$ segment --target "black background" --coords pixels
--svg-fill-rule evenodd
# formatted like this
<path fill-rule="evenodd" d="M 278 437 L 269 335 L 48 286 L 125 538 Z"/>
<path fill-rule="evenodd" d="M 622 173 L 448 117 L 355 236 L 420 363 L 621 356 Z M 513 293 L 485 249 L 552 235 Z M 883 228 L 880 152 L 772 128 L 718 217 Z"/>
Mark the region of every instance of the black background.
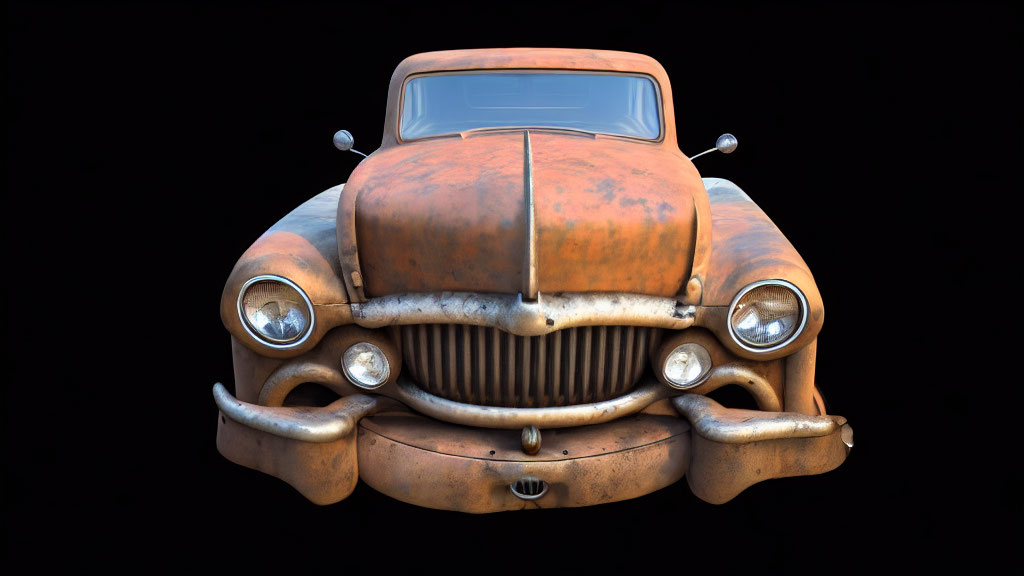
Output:
<path fill-rule="evenodd" d="M 197 569 L 205 564 L 314 565 L 339 572 L 393 572 L 392 568 L 501 573 L 723 569 L 866 571 L 883 565 L 914 570 L 939 565 L 955 553 L 993 560 L 968 543 L 992 526 L 1021 517 L 1019 450 L 998 448 L 996 429 L 968 426 L 971 415 L 1017 402 L 1009 384 L 997 399 L 982 395 L 976 365 L 990 359 L 969 347 L 976 312 L 985 313 L 984 266 L 973 238 L 997 228 L 1006 251 L 1015 247 L 1016 231 L 995 225 L 1003 197 L 1020 190 L 1005 181 L 1020 157 L 1019 16 L 1007 6 L 921 5 L 899 8 L 865 5 L 679 6 L 634 1 L 603 9 L 591 4 L 482 3 L 464 6 L 367 2 L 361 6 L 192 4 L 8 5 L 7 13 L 6 354 L 3 487 L 8 557 L 41 565 Z M 850 418 L 858 444 L 843 467 L 822 476 L 771 481 L 752 487 L 725 506 L 704 505 L 681 483 L 637 500 L 588 508 L 472 516 L 414 508 L 363 486 L 339 505 L 316 508 L 282 482 L 227 462 L 216 451 L 212 382 L 232 379 L 229 339 L 217 314 L 221 288 L 238 256 L 271 224 L 305 199 L 346 179 L 360 157 L 334 150 L 330 135 L 346 127 L 365 153 L 379 146 L 389 76 L 403 57 L 431 49 L 544 46 L 626 50 L 651 55 L 664 64 L 672 81 L 680 149 L 694 155 L 728 130 L 741 141 L 735 155 L 707 155 L 696 162 L 701 174 L 733 179 L 773 218 L 809 264 L 823 296 L 828 317 L 819 339 L 818 380 L 832 411 Z M 997 542 L 1018 546 L 1020 530 L 1013 523 Z M 998 467 L 984 471 L 971 457 L 998 456 Z"/>

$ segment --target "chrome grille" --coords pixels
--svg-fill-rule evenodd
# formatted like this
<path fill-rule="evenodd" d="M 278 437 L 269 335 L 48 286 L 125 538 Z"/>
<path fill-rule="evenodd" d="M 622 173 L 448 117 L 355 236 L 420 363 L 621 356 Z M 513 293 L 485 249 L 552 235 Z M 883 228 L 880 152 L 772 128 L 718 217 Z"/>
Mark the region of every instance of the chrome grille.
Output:
<path fill-rule="evenodd" d="M 651 351 L 661 336 L 661 329 L 629 326 L 605 326 L 568 328 L 543 336 L 521 337 L 490 327 L 432 324 L 402 326 L 403 370 L 428 392 L 448 399 L 472 404 L 511 407 L 551 407 L 596 402 L 614 398 L 627 392 L 636 384 L 646 367 Z"/>

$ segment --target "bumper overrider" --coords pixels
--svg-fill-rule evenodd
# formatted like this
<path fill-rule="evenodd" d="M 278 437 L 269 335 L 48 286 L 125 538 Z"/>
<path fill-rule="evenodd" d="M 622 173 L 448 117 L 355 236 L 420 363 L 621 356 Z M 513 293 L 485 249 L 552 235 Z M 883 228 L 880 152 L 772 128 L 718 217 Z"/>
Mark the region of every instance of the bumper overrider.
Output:
<path fill-rule="evenodd" d="M 359 478 L 378 491 L 403 501 L 425 507 L 480 513 L 529 508 L 586 506 L 638 497 L 675 483 L 685 476 L 695 496 L 712 503 L 726 502 L 754 483 L 773 478 L 824 473 L 842 464 L 853 445 L 852 429 L 844 417 L 779 411 L 778 401 L 757 397 L 761 376 L 740 366 L 727 364 L 713 368 L 702 391 L 728 384 L 741 384 L 754 394 L 761 410 L 728 409 L 704 395 L 671 389 L 647 376 L 630 394 L 591 404 L 541 408 L 508 408 L 465 404 L 430 394 L 402 376 L 390 395 L 349 394 L 324 407 L 266 406 L 237 400 L 220 382 L 212 390 L 219 409 L 217 447 L 227 459 L 284 480 L 313 502 L 322 505 L 338 502 L 353 492 Z"/>

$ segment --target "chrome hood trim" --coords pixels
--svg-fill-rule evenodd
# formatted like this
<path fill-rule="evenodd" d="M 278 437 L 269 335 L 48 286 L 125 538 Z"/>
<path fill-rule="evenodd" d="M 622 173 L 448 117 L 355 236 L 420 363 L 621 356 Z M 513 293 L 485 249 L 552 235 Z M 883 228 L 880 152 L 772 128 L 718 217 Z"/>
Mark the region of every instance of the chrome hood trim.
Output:
<path fill-rule="evenodd" d="M 351 303 L 351 309 L 354 323 L 365 328 L 377 328 L 392 325 L 435 324 L 464 324 L 495 327 L 518 336 L 540 336 L 571 327 L 613 325 L 627 325 L 674 329 L 688 329 L 694 322 L 696 307 L 681 304 L 674 298 L 624 293 L 565 293 L 556 296 L 538 293 L 536 301 L 524 301 L 522 294 L 496 294 L 461 292 L 435 292 L 399 294 L 373 298 L 363 303 Z"/>

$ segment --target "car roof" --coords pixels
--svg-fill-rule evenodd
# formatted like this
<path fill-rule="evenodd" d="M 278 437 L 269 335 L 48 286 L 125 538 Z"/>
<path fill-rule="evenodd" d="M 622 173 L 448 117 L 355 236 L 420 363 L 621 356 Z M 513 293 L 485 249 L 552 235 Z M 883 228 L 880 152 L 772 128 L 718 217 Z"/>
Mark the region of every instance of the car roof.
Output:
<path fill-rule="evenodd" d="M 617 51 L 553 48 L 501 48 L 497 49 L 472 49 L 429 52 L 413 55 L 402 61 L 396 70 L 396 75 L 403 79 L 410 75 L 432 71 L 502 68 L 528 69 L 533 68 L 595 70 L 602 70 L 645 73 L 654 76 L 664 74 L 664 70 L 658 62 L 649 56 L 635 53 Z"/>

